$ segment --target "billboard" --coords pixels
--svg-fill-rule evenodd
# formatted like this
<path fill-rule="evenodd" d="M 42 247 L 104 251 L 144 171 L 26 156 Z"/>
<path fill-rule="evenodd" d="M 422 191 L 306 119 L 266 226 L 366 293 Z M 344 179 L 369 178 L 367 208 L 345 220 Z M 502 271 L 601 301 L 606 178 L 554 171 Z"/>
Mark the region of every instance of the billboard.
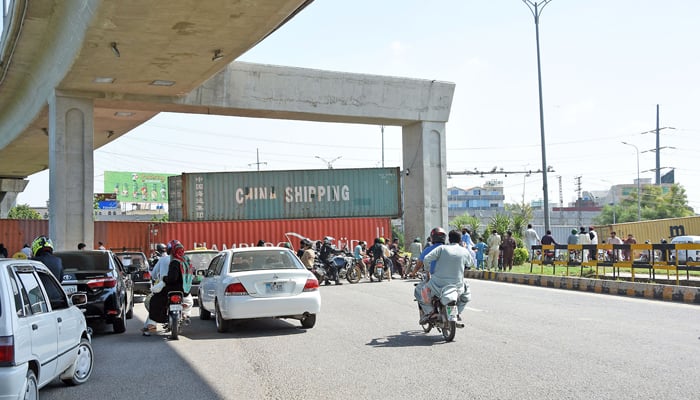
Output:
<path fill-rule="evenodd" d="M 104 193 L 112 193 L 116 195 L 116 200 L 120 202 L 168 203 L 168 193 L 167 178 L 173 174 L 154 173 L 146 172 L 104 171 Z"/>
<path fill-rule="evenodd" d="M 170 221 L 213 221 L 324 218 L 383 217 L 398 217 L 401 213 L 400 170 L 395 168 L 342 169 L 240 172 L 188 173 L 169 178 L 171 189 L 169 207 Z"/>

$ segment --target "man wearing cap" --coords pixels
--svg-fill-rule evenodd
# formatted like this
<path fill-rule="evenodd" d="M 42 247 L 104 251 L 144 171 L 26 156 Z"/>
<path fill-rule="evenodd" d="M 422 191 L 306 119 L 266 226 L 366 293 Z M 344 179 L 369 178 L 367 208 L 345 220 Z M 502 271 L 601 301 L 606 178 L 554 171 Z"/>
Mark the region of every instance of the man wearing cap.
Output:
<path fill-rule="evenodd" d="M 578 230 L 576 229 L 572 229 L 570 234 L 567 239 L 567 244 L 570 245 L 575 245 L 579 243 Z M 570 260 L 574 260 L 576 257 L 576 251 L 570 251 L 569 254 Z"/>

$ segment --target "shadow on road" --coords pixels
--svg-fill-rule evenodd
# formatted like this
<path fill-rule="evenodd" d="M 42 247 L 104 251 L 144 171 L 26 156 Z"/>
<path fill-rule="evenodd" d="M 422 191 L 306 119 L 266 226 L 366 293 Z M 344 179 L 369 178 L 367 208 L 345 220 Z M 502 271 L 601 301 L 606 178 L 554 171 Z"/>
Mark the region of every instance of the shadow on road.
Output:
<path fill-rule="evenodd" d="M 385 347 L 406 347 L 429 346 L 437 344 L 444 344 L 445 342 L 442 335 L 431 332 L 427 334 L 420 330 L 414 330 L 410 331 L 404 331 L 395 335 L 391 335 L 381 338 L 376 338 L 367 343 L 368 346 L 376 347 L 380 348 Z"/>

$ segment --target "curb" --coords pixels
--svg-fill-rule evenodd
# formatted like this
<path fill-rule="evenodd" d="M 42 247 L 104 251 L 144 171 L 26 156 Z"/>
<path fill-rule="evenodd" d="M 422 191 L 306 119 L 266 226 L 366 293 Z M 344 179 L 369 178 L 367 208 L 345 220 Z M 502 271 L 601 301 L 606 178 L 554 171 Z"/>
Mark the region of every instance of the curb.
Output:
<path fill-rule="evenodd" d="M 623 296 L 692 304 L 700 304 L 700 288 L 696 287 L 632 282 L 612 280 L 607 280 L 573 277 L 541 275 L 533 274 L 518 274 L 494 271 L 487 271 L 465 270 L 465 278 L 478 279 L 545 287 Z"/>

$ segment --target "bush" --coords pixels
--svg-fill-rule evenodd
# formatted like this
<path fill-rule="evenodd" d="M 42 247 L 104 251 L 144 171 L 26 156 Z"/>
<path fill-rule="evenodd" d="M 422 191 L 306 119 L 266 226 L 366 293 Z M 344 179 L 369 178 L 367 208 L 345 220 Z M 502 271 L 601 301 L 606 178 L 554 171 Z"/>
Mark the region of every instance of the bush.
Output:
<path fill-rule="evenodd" d="M 525 261 L 529 259 L 529 254 L 528 252 L 525 248 L 519 247 L 515 249 L 514 254 L 513 264 L 515 265 L 519 265 L 524 263 Z"/>

